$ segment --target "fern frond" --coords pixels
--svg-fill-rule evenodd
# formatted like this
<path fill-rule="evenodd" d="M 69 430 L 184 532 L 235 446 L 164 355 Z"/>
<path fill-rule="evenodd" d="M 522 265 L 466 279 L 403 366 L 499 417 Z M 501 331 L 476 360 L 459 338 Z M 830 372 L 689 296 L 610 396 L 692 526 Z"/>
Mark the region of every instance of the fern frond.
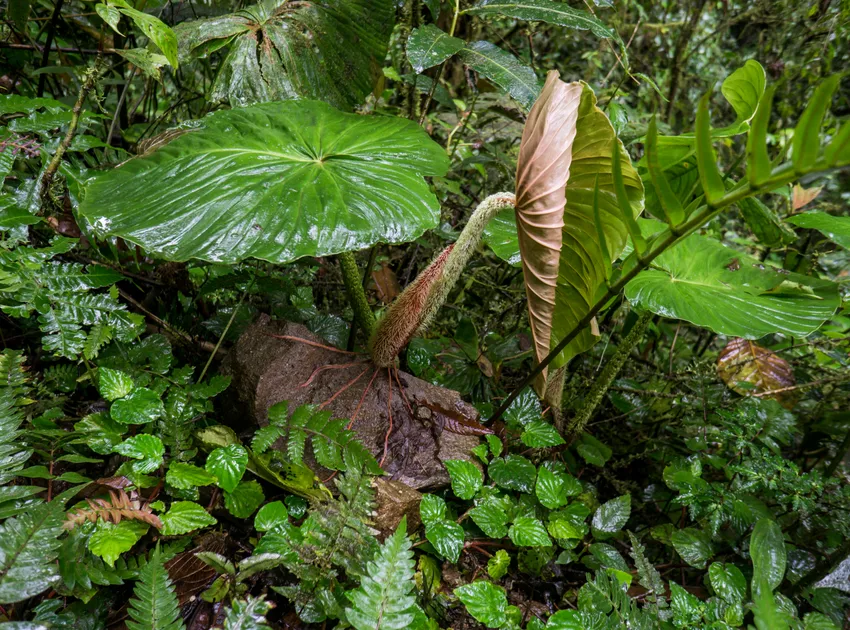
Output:
<path fill-rule="evenodd" d="M 16 405 L 16 395 L 13 388 L 0 388 L 0 485 L 9 483 L 23 467 L 32 454 L 31 450 L 24 448 L 19 439 L 23 432 L 19 429 L 24 418 L 23 414 Z M 3 497 L 2 491 L 10 491 L 12 488 L 0 488 L 0 498 L 7 499 L 13 497 Z"/>
<path fill-rule="evenodd" d="M 91 360 L 96 358 L 102 348 L 112 340 L 113 334 L 112 327 L 103 322 L 99 322 L 91 328 L 84 344 L 83 353 L 86 359 Z"/>
<path fill-rule="evenodd" d="M 15 394 L 20 396 L 24 395 L 27 390 L 28 377 L 26 373 L 25 358 L 21 352 L 16 350 L 6 349 L 0 355 L 0 387 L 9 389 Z"/>
<path fill-rule="evenodd" d="M 413 589 L 414 563 L 410 540 L 407 536 L 406 525 L 406 518 L 403 518 L 395 533 L 384 542 L 373 561 L 368 563 L 367 570 L 358 589 L 348 594 L 353 606 L 346 609 L 347 620 L 358 630 L 396 630 L 408 627 L 414 621 L 416 610 L 416 599 L 411 593 Z"/>
<path fill-rule="evenodd" d="M 174 588 L 162 561 L 160 548 L 157 546 L 149 562 L 139 573 L 139 580 L 134 589 L 134 599 L 130 600 L 128 613 L 132 621 L 128 620 L 125 625 L 131 630 L 177 630 L 185 627 L 180 616 L 178 601 Z"/>
<path fill-rule="evenodd" d="M 370 526 L 375 504 L 375 494 L 369 477 L 354 469 L 335 480 L 341 497 L 321 503 L 321 508 L 313 510 L 301 529 L 304 533 L 303 543 L 297 546 L 302 558 L 309 563 L 328 568 L 333 565 L 340 566 L 352 577 L 365 574 L 366 562 L 373 557 L 378 546 L 375 536 L 377 532 Z"/>
<path fill-rule="evenodd" d="M 263 596 L 257 597 L 249 597 L 245 600 L 234 600 L 231 607 L 228 611 L 223 626 L 223 630 L 270 630 L 270 626 L 266 624 L 265 616 L 274 605 L 266 601 Z"/>
<path fill-rule="evenodd" d="M 100 499 L 87 499 L 88 508 L 81 508 L 68 512 L 64 525 L 65 529 L 71 529 L 87 521 L 96 522 L 99 518 L 107 522 L 119 523 L 123 519 L 138 520 L 149 524 L 160 530 L 163 525 L 159 517 L 155 515 L 149 507 L 141 504 L 140 500 L 133 500 L 122 490 L 114 490 L 109 489 L 110 500 Z"/>
<path fill-rule="evenodd" d="M 55 562 L 60 545 L 59 538 L 62 532 L 63 509 L 58 502 L 40 504 L 20 516 L 8 519 L 0 528 L 0 603 L 5 604 L 18 602 L 38 594 L 55 584 L 59 578 L 58 568 Z"/>
<path fill-rule="evenodd" d="M 644 547 L 633 534 L 629 530 L 628 534 L 631 542 L 632 549 L 630 553 L 635 563 L 638 575 L 638 581 L 642 586 L 648 590 L 646 601 L 655 605 L 657 609 L 667 608 L 667 602 L 664 596 L 665 590 L 664 583 L 659 573 L 651 562 L 646 558 Z"/>
<path fill-rule="evenodd" d="M 320 411 L 315 406 L 307 405 L 300 406 L 288 417 L 288 402 L 282 401 L 269 408 L 269 425 L 260 429 L 253 438 L 252 447 L 255 453 L 261 453 L 269 449 L 274 442 L 281 438 L 285 438 L 287 456 L 292 463 L 302 464 L 308 438 L 317 462 L 329 470 L 350 471 L 356 468 L 374 475 L 382 474 L 382 470 L 372 455 L 356 438 L 354 433 L 346 428 L 348 422 L 343 419 L 331 419 L 330 411 Z"/>

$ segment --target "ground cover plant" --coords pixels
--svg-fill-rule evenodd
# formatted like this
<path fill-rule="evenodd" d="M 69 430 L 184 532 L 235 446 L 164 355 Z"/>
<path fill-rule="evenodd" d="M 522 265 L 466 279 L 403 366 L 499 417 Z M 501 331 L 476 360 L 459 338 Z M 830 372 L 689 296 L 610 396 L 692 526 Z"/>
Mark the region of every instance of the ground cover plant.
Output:
<path fill-rule="evenodd" d="M 850 318 L 847 311 L 850 247 L 850 8 L 847 2 L 464 0 L 264 0 L 252 2 L 130 0 L 8 0 L 0 35 L 0 628 L 254 629 L 283 628 L 571 630 L 731 628 L 829 630 L 850 625 Z"/>

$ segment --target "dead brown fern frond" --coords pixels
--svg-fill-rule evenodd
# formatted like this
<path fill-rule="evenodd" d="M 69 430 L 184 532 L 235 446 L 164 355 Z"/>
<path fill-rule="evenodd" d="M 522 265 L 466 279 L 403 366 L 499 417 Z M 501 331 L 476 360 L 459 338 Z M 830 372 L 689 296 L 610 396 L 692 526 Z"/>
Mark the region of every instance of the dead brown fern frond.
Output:
<path fill-rule="evenodd" d="M 122 490 L 109 490 L 110 499 L 86 499 L 89 508 L 79 508 L 67 513 L 64 528 L 69 530 L 88 521 L 96 523 L 99 518 L 107 522 L 119 523 L 123 519 L 138 520 L 149 524 L 160 530 L 163 526 L 161 519 L 152 512 L 149 506 L 143 506 L 139 500 L 131 497 Z"/>

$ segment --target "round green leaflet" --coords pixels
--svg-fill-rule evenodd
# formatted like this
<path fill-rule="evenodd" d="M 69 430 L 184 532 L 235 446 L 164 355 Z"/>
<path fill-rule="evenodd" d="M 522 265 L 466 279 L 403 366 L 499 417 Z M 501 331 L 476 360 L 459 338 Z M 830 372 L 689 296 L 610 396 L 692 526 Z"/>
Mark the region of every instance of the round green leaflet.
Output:
<path fill-rule="evenodd" d="M 252 257 L 283 264 L 304 256 L 321 256 L 365 248 L 377 242 L 399 243 L 411 241 L 438 224 L 439 204 L 423 176 L 442 176 L 448 168 L 448 156 L 413 122 L 396 118 L 346 114 L 318 101 L 286 101 L 216 112 L 201 120 L 197 129 L 188 131 L 155 152 L 132 160 L 89 181 L 80 210 L 101 236 L 120 236 L 163 258 L 176 261 L 199 259 L 212 262 L 231 263 Z"/>

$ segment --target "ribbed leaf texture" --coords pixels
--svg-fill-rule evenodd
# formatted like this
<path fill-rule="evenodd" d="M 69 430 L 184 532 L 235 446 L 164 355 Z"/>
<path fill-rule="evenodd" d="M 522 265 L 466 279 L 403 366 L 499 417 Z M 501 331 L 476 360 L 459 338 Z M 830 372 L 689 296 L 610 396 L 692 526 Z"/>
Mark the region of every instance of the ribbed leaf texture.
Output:
<path fill-rule="evenodd" d="M 138 520 L 162 529 L 163 525 L 159 517 L 146 505 L 142 505 L 138 499 L 133 499 L 122 490 L 109 490 L 110 500 L 100 499 L 86 499 L 88 507 L 69 511 L 64 525 L 65 529 L 72 529 L 76 526 L 88 521 L 96 523 L 99 518 L 107 522 L 119 523 L 122 519 Z"/>
<path fill-rule="evenodd" d="M 270 626 L 266 624 L 265 616 L 273 606 L 261 596 L 257 598 L 249 597 L 245 600 L 235 600 L 228 612 L 223 625 L 223 630 L 270 630 Z"/>
<path fill-rule="evenodd" d="M 130 619 L 125 623 L 130 630 L 178 630 L 185 627 L 181 618 L 177 596 L 162 559 L 160 549 L 157 547 L 148 563 L 140 572 L 139 579 L 134 589 L 134 597 L 130 602 L 128 612 Z"/>
<path fill-rule="evenodd" d="M 407 538 L 406 519 L 402 520 L 395 533 L 384 542 L 375 557 L 367 566 L 367 574 L 363 576 L 360 588 L 348 594 L 353 606 L 346 609 L 347 620 L 358 630 L 396 630 L 410 626 L 414 619 L 416 611 L 416 599 L 411 593 L 413 588 L 414 563 L 410 540 Z"/>
<path fill-rule="evenodd" d="M 15 406 L 15 395 L 12 388 L 0 388 L 0 485 L 9 483 L 23 467 L 25 463 L 32 454 L 31 450 L 24 448 L 19 438 L 22 433 L 19 429 L 24 417 L 19 408 Z M 2 492 L 8 489 L 0 489 L 0 498 L 4 498 Z"/>
<path fill-rule="evenodd" d="M 528 303 L 529 319 L 532 331 L 536 358 L 540 362 L 549 352 L 559 266 L 566 199 L 566 185 L 569 178 L 573 144 L 576 136 L 576 126 L 582 91 L 581 83 L 567 84 L 560 80 L 557 71 L 551 71 L 541 94 L 532 108 L 525 125 L 517 163 L 516 186 L 516 222 Z"/>
<path fill-rule="evenodd" d="M 5 604 L 19 602 L 42 592 L 57 582 L 59 578 L 58 566 L 55 562 L 60 544 L 58 539 L 62 532 L 63 508 L 58 502 L 38 505 L 20 516 L 8 519 L 0 528 L 0 603 Z"/>
<path fill-rule="evenodd" d="M 349 471 L 353 469 L 364 470 L 369 474 L 380 475 L 382 470 L 372 455 L 356 438 L 354 433 L 346 429 L 347 419 L 331 419 L 330 411 L 321 411 L 311 405 L 300 405 L 289 417 L 287 401 L 282 401 L 269 408 L 269 425 L 260 429 L 253 438 L 252 447 L 255 453 L 261 454 L 268 450 L 275 441 L 285 437 L 287 458 L 294 464 L 302 464 L 308 438 L 317 462 L 330 470 Z"/>

